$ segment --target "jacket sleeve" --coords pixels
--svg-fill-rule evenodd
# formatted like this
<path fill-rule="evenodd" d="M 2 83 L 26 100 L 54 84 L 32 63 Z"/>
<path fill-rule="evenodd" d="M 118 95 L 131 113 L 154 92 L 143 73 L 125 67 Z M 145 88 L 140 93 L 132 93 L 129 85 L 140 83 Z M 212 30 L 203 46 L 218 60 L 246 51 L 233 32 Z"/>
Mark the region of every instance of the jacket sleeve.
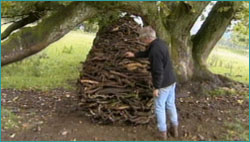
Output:
<path fill-rule="evenodd" d="M 164 72 L 163 65 L 163 56 L 161 52 L 159 51 L 161 50 L 153 50 L 149 58 L 151 65 L 151 70 L 152 74 L 153 84 L 156 89 L 159 89 L 161 86 L 163 79 L 163 70 Z"/>
<path fill-rule="evenodd" d="M 138 58 L 147 58 L 149 55 L 149 50 L 148 49 L 145 51 L 135 53 L 135 57 Z"/>

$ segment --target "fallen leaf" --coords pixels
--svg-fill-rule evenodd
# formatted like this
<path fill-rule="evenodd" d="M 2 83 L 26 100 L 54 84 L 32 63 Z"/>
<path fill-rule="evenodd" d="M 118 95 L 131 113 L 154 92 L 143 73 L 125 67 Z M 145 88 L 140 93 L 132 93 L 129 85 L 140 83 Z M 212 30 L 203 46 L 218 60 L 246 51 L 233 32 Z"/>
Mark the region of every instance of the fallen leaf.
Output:
<path fill-rule="evenodd" d="M 180 98 L 180 102 L 183 102 L 183 100 L 184 99 Z"/>
<path fill-rule="evenodd" d="M 18 98 L 19 98 L 18 96 L 12 99 L 14 100 L 11 100 L 15 102 Z"/>
<path fill-rule="evenodd" d="M 96 137 L 94 137 L 94 141 L 98 141 L 98 138 Z"/>
<path fill-rule="evenodd" d="M 223 118 L 217 117 L 217 120 L 221 121 L 222 119 Z"/>
<path fill-rule="evenodd" d="M 22 125 L 24 129 L 26 128 L 29 128 L 31 126 L 27 123 L 25 123 L 23 124 Z"/>
<path fill-rule="evenodd" d="M 206 140 L 205 139 L 204 136 L 203 136 L 200 134 L 198 134 L 199 139 L 202 141 Z"/>
<path fill-rule="evenodd" d="M 68 130 L 67 132 L 66 130 L 61 133 L 63 136 L 64 136 L 68 134 Z"/>
<path fill-rule="evenodd" d="M 14 132 L 11 136 L 10 134 L 10 138 L 14 138 L 16 134 Z"/>
<path fill-rule="evenodd" d="M 237 101 L 241 106 L 244 101 L 242 100 L 241 100 L 237 100 Z"/>

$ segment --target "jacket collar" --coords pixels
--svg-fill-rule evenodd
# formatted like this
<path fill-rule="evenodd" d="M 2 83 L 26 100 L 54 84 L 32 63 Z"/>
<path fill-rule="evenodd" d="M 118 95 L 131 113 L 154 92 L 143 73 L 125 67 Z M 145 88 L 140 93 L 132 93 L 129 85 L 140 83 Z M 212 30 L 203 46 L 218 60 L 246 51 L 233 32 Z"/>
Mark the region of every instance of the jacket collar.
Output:
<path fill-rule="evenodd" d="M 155 42 L 156 42 L 160 39 L 158 38 L 156 38 L 156 39 L 152 41 L 149 45 L 150 48 Z"/>

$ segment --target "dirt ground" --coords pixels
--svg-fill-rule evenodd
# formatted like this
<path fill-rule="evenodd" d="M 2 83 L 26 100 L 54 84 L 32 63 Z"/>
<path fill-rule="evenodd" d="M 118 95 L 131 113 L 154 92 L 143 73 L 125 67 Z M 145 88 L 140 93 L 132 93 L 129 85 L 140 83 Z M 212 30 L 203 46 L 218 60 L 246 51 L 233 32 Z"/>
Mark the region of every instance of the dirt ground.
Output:
<path fill-rule="evenodd" d="M 11 89 L 2 89 L 1 100 L 2 109 L 8 109 L 18 117 L 18 128 L 6 129 L 2 123 L 1 131 L 1 140 L 4 141 L 154 141 L 159 140 L 156 136 L 156 131 L 155 122 L 153 122 L 148 125 L 140 125 L 136 126 L 120 124 L 101 125 L 91 122 L 89 118 L 85 117 L 79 109 L 78 111 L 76 93 L 74 92 L 70 92 L 60 89 L 47 92 L 33 91 L 23 91 Z M 179 117 L 180 125 L 179 129 L 180 137 L 177 138 L 169 137 L 168 140 L 173 141 L 187 140 L 192 141 L 203 140 L 207 141 L 230 140 L 249 140 L 249 138 L 242 137 L 243 132 L 247 137 L 249 134 L 249 99 L 241 93 L 248 93 L 250 88 L 246 87 L 236 91 L 231 88 L 224 88 L 220 95 L 216 94 L 207 95 L 202 92 L 189 92 L 185 89 L 180 96 L 177 94 L 177 100 L 176 100 Z M 8 117 L 2 113 L 2 122 L 4 117 Z M 235 92 L 235 94 L 230 94 L 230 92 Z"/>

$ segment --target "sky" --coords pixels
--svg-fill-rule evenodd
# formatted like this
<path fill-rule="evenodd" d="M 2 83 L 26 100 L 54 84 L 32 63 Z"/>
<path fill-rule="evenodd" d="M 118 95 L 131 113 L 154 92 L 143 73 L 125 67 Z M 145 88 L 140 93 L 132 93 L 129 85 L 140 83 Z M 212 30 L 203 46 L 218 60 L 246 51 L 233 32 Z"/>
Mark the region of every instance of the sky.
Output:
<path fill-rule="evenodd" d="M 202 16 L 199 16 L 199 17 L 193 26 L 190 32 L 191 32 L 191 36 L 192 35 L 196 34 L 205 20 L 203 19 L 202 21 Z M 213 3 L 214 4 L 218 1 L 213 1 L 211 2 L 212 4 L 209 4 L 203 11 L 201 15 L 204 15 L 206 18 L 208 15 L 208 14 L 211 10 L 213 6 Z"/>

